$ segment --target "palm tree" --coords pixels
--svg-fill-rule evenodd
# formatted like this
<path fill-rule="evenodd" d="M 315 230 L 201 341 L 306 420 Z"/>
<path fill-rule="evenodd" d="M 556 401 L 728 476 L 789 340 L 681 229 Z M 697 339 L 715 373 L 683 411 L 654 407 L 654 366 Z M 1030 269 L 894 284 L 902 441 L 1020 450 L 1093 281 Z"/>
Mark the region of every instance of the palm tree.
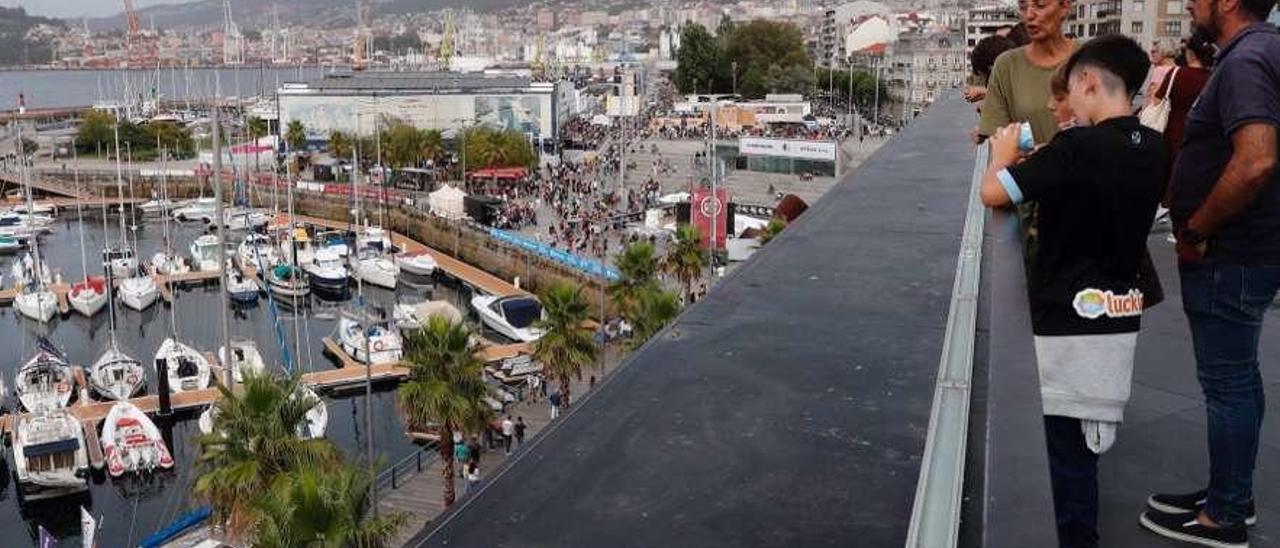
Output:
<path fill-rule="evenodd" d="M 234 392 L 222 384 L 216 385 L 222 397 L 215 405 L 217 410 L 213 433 L 200 437 L 201 455 L 197 463 L 201 471 L 193 491 L 211 503 L 219 520 L 228 524 L 233 532 L 240 532 L 253 522 L 252 500 L 256 495 L 263 492 L 281 475 L 300 469 L 328 468 L 342 461 L 341 453 L 330 441 L 323 439 L 300 439 L 297 434 L 306 422 L 306 413 L 317 403 L 312 396 L 300 396 L 297 378 L 279 380 L 267 374 L 251 375 L 245 377 L 239 390 Z"/>
<path fill-rule="evenodd" d="M 535 324 L 544 334 L 536 342 L 534 355 L 561 384 L 561 406 L 567 408 L 570 404 L 570 377 L 580 378 L 584 368 L 596 361 L 598 350 L 591 329 L 585 326 L 590 306 L 579 287 L 559 279 L 539 296 L 545 315 Z"/>
<path fill-rule="evenodd" d="M 405 340 L 406 360 L 410 367 L 410 378 L 398 388 L 398 402 L 410 428 L 416 430 L 434 428 L 439 436 L 438 450 L 443 463 L 444 503 L 447 508 L 455 502 L 453 436 L 454 431 L 476 432 L 486 424 L 492 411 L 483 400 L 487 393 L 487 388 L 482 379 L 483 365 L 471 350 L 470 332 L 461 322 L 455 323 L 438 316 L 432 316 L 422 329 L 408 333 Z"/>
<path fill-rule="evenodd" d="M 638 301 L 632 322 L 634 327 L 633 347 L 638 347 L 672 321 L 681 312 L 680 295 L 674 292 L 655 290 L 646 292 L 641 295 Z"/>
<path fill-rule="evenodd" d="M 300 120 L 292 120 L 288 124 L 284 138 L 286 143 L 292 151 L 299 151 L 306 145 L 307 139 L 306 129 Z"/>
<path fill-rule="evenodd" d="M 252 529 L 252 546 L 263 548 L 382 548 L 390 545 L 392 537 L 408 520 L 404 513 L 383 514 L 375 518 L 371 516 L 372 500 L 370 496 L 372 476 L 366 471 L 345 465 L 332 470 L 300 469 L 281 477 L 273 486 L 256 497 L 253 504 L 257 517 Z"/>
<path fill-rule="evenodd" d="M 422 131 L 422 137 L 420 141 L 421 148 L 420 155 L 424 158 L 434 161 L 438 160 L 444 151 L 444 142 L 442 133 L 436 129 L 430 129 Z"/>
<path fill-rule="evenodd" d="M 658 290 L 656 275 L 659 269 L 659 263 L 654 246 L 645 240 L 628 245 L 615 259 L 615 265 L 621 277 L 607 288 L 611 300 L 623 316 L 634 322 L 633 314 L 640 298 L 645 293 Z"/>
<path fill-rule="evenodd" d="M 246 130 L 250 139 L 256 148 L 259 139 L 267 134 L 268 129 L 266 121 L 256 116 L 252 116 L 247 119 L 246 124 Z M 255 172 L 260 170 L 260 155 L 255 152 L 254 156 L 255 160 Z"/>
<path fill-rule="evenodd" d="M 784 220 L 779 218 L 775 218 L 770 220 L 760 235 L 759 238 L 761 245 L 767 244 L 778 235 L 787 227 L 787 222 Z"/>
<path fill-rule="evenodd" d="M 349 136 L 344 132 L 335 129 L 330 131 L 328 137 L 329 153 L 340 161 L 351 157 L 351 151 L 352 142 Z"/>
<path fill-rule="evenodd" d="M 706 263 L 706 259 L 702 245 L 702 237 L 699 230 L 694 225 L 686 225 L 678 227 L 673 241 L 668 250 L 665 261 L 665 269 L 678 278 L 683 286 L 683 296 L 687 299 L 692 290 L 693 281 L 700 277 Z"/>

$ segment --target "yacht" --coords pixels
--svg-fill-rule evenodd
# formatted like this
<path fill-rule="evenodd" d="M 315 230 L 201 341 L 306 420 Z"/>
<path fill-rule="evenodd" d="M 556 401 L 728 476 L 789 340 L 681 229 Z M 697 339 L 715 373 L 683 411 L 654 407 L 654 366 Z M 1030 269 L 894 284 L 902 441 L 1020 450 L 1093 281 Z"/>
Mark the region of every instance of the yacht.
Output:
<path fill-rule="evenodd" d="M 145 372 L 141 363 L 120 350 L 113 336 L 107 349 L 89 369 L 89 383 L 96 394 L 109 400 L 127 400 L 140 392 L 145 382 Z"/>
<path fill-rule="evenodd" d="M 533 325 L 542 318 L 542 307 L 535 297 L 524 295 L 514 295 L 503 297 L 488 295 L 479 295 L 472 298 L 471 305 L 486 326 L 511 339 L 521 342 L 534 342 L 542 336 L 542 330 Z"/>
<path fill-rule="evenodd" d="M 22 248 L 23 244 L 21 239 L 14 236 L 0 235 L 0 254 L 7 253 L 12 253 L 16 252 Z"/>
<path fill-rule="evenodd" d="M 278 264 L 267 272 L 267 282 L 270 292 L 277 298 L 287 303 L 289 299 L 296 297 L 305 297 L 311 293 L 308 279 L 303 271 L 288 264 Z"/>
<path fill-rule="evenodd" d="M 248 375 L 261 375 L 265 370 L 265 362 L 255 342 L 250 339 L 232 339 L 230 343 L 231 349 L 230 363 L 229 364 L 225 347 L 219 348 L 218 358 L 224 367 L 230 367 L 232 371 L 234 382 L 239 383 Z"/>
<path fill-rule="evenodd" d="M 103 422 L 101 444 L 108 473 L 113 477 L 119 477 L 127 472 L 134 473 L 149 472 L 157 468 L 168 469 L 174 467 L 174 460 L 157 427 L 139 408 L 127 401 L 119 401 L 111 408 Z"/>
<path fill-rule="evenodd" d="M 400 270 L 396 262 L 389 258 L 375 247 L 361 248 L 358 259 L 355 263 L 355 275 L 365 282 L 377 286 L 395 290 Z"/>
<path fill-rule="evenodd" d="M 216 200 L 213 198 L 199 198 L 181 207 L 171 210 L 171 215 L 174 220 L 183 221 L 191 221 L 198 220 L 207 223 L 212 223 L 216 215 Z"/>
<path fill-rule="evenodd" d="M 189 248 L 193 268 L 199 271 L 216 271 L 219 267 L 218 256 L 220 241 L 216 235 L 206 234 L 196 238 Z"/>
<path fill-rule="evenodd" d="M 65 356 L 42 336 L 37 343 L 37 351 L 30 359 L 18 368 L 15 380 L 15 390 L 22 407 L 29 412 L 39 412 L 48 410 L 65 408 L 72 397 L 74 383 L 70 366 Z"/>
<path fill-rule="evenodd" d="M 366 226 L 362 232 L 356 236 L 356 249 L 373 248 L 385 253 L 389 253 L 393 252 L 393 248 L 390 234 L 387 230 L 377 226 Z"/>
<path fill-rule="evenodd" d="M 161 198 L 154 198 L 138 205 L 137 208 L 145 214 L 157 214 L 169 210 L 174 209 L 177 204 L 173 201 Z"/>
<path fill-rule="evenodd" d="M 136 276 L 121 280 L 118 289 L 121 301 L 125 306 L 138 311 L 142 311 L 154 304 L 159 295 L 159 290 L 154 280 L 148 276 Z"/>
<path fill-rule="evenodd" d="M 438 265 L 435 259 L 428 253 L 424 251 L 414 254 L 402 253 L 396 256 L 395 260 L 402 273 L 408 274 L 421 277 L 431 277 L 434 273 Z"/>
<path fill-rule="evenodd" d="M 52 410 L 42 413 L 17 415 L 15 420 L 14 435 L 12 446 L 16 480 L 20 499 L 27 501 L 44 500 L 88 491 L 89 460 L 83 428 L 78 420 L 65 410 Z"/>
<path fill-rule="evenodd" d="M 324 249 L 328 249 L 334 251 L 341 257 L 345 258 L 349 252 L 347 233 L 336 230 L 324 230 L 316 233 L 315 240 L 315 246 L 317 250 Z"/>
<path fill-rule="evenodd" d="M 398 332 L 379 326 L 375 326 L 369 329 L 370 334 L 368 341 L 369 350 L 366 354 L 366 337 L 359 323 L 351 319 L 344 317 L 339 320 L 337 328 L 339 337 L 340 345 L 345 352 L 361 363 L 392 363 L 400 361 L 402 354 L 402 340 Z M 368 353 L 372 353 L 372 362 L 369 358 Z"/>
<path fill-rule="evenodd" d="M 97 314 L 105 305 L 108 299 L 106 288 L 106 278 L 99 276 L 90 276 L 85 280 L 73 285 L 67 297 L 70 307 L 86 317 L 91 317 Z"/>
<path fill-rule="evenodd" d="M 279 256 L 271 238 L 263 234 L 254 232 L 247 234 L 237 249 L 237 259 L 242 268 L 249 267 L 260 270 L 264 268 L 269 268 L 280 262 Z"/>
<path fill-rule="evenodd" d="M 315 250 L 313 262 L 303 265 L 303 270 L 307 273 L 313 290 L 330 294 L 343 294 L 348 290 L 349 277 L 343 259 L 336 250 L 326 247 Z"/>
<path fill-rule="evenodd" d="M 245 208 L 227 208 L 224 212 L 224 222 L 226 227 L 231 230 L 243 231 L 244 230 L 252 230 L 267 225 L 272 218 L 270 214 L 262 210 Z"/>
<path fill-rule="evenodd" d="M 240 303 L 246 304 L 256 302 L 258 298 L 259 287 L 256 281 L 247 276 L 239 269 L 234 267 L 231 263 L 231 259 L 227 259 L 228 276 L 226 282 L 226 290 L 231 300 Z"/>
<path fill-rule="evenodd" d="M 155 366 L 158 374 L 162 361 L 167 367 L 167 374 L 169 389 L 172 393 L 177 393 L 204 389 L 209 387 L 211 374 L 211 365 L 205 356 L 193 348 L 170 337 L 165 339 L 161 344 L 155 355 Z"/>

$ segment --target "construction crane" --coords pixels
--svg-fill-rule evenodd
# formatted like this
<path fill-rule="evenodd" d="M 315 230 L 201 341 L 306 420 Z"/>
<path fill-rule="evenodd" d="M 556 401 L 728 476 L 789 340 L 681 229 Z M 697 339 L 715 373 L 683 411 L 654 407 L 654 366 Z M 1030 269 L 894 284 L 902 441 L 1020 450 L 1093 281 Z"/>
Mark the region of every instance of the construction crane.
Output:
<path fill-rule="evenodd" d="M 127 66 L 131 68 L 146 67 L 153 65 L 156 61 L 158 52 L 157 35 L 154 31 L 150 32 L 144 31 L 141 25 L 132 0 L 122 0 L 126 22 L 126 50 Z"/>
<path fill-rule="evenodd" d="M 142 30 L 132 0 L 123 0 L 123 4 L 127 27 L 127 34 L 131 39 L 139 36 Z"/>
<path fill-rule="evenodd" d="M 441 70 L 448 71 L 450 68 L 451 60 L 455 53 L 454 38 L 455 31 L 453 19 L 453 11 L 446 12 L 446 18 L 444 32 L 441 40 L 439 57 Z"/>

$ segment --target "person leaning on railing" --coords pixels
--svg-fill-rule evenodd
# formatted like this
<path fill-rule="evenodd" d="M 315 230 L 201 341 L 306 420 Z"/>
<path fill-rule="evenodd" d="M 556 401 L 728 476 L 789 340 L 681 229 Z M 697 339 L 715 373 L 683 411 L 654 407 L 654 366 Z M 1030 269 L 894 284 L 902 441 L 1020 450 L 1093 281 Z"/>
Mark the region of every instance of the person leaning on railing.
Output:
<path fill-rule="evenodd" d="M 1068 89 L 1066 104 L 1055 100 L 1054 111 L 1069 107 L 1078 126 L 1060 131 L 1051 141 L 1021 161 L 1019 123 L 1001 127 L 991 139 L 991 161 L 982 180 L 980 192 L 983 203 L 996 208 L 1035 200 L 1039 207 L 1039 238 L 1029 279 L 1029 296 L 1059 545 L 1065 548 L 1096 548 L 1098 541 L 1097 457 L 1112 445 L 1130 393 L 1134 355 L 1144 301 L 1139 279 L 1147 235 L 1166 180 L 1167 146 L 1158 132 L 1141 125 L 1129 106 L 1150 68 L 1146 53 L 1131 39 L 1118 35 L 1105 35 L 1083 45 L 1067 61 L 1063 69 Z"/>

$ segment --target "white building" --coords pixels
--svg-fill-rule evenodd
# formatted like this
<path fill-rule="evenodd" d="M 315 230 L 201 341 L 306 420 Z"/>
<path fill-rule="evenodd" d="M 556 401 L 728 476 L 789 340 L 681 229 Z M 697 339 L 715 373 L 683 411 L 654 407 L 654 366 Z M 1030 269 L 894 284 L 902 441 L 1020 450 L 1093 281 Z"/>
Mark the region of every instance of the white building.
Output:
<path fill-rule="evenodd" d="M 965 53 L 968 54 L 980 40 L 1003 28 L 1017 25 L 1020 21 L 1015 7 L 1004 5 L 994 5 L 973 8 L 968 11 L 968 16 L 965 26 Z"/>

